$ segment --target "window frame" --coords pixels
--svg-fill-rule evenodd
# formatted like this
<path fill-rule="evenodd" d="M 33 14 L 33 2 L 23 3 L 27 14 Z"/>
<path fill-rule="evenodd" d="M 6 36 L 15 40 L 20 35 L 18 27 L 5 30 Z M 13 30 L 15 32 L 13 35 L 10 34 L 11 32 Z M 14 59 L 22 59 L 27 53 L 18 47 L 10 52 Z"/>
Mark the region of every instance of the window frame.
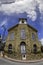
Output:
<path fill-rule="evenodd" d="M 36 39 L 35 34 L 36 33 L 32 33 L 32 40 L 35 40 Z"/>
<path fill-rule="evenodd" d="M 26 39 L 26 33 L 25 29 L 21 29 L 20 32 L 20 38 L 24 40 Z"/>
<path fill-rule="evenodd" d="M 33 44 L 33 53 L 35 53 L 36 55 L 37 51 L 37 44 Z"/>
<path fill-rule="evenodd" d="M 14 32 L 11 32 L 9 36 L 9 40 L 14 40 L 15 37 Z M 13 37 L 12 38 L 12 36 L 13 36 Z"/>
<path fill-rule="evenodd" d="M 26 43 L 25 42 L 21 42 L 20 44 L 20 48 L 21 54 L 26 54 Z"/>
<path fill-rule="evenodd" d="M 12 52 L 12 48 L 13 50 L 12 44 L 9 44 L 8 47 L 8 53 L 11 54 Z"/>

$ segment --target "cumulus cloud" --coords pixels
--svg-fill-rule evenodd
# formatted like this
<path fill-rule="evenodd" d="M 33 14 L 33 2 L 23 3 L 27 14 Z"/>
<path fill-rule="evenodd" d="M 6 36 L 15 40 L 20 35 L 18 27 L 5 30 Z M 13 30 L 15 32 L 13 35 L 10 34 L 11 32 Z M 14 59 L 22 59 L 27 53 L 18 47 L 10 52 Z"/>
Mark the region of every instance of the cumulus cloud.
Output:
<path fill-rule="evenodd" d="M 9 2 L 11 1 L 12 2 L 14 3 L 5 4 L 1 4 L 0 9 L 0 11 L 2 11 L 8 15 L 10 15 L 12 13 L 18 13 L 16 14 L 21 13 L 27 12 L 25 13 L 29 14 L 26 16 L 29 17 L 33 20 L 31 21 L 35 21 L 37 17 L 37 12 L 35 10 L 37 5 L 39 4 L 39 9 L 41 13 L 43 10 L 43 1 L 41 0 L 6 0 L 2 1 L 4 0 L 0 0 L 1 3 L 5 1 Z M 13 2 L 13 1 L 14 1 L 15 2 Z"/>
<path fill-rule="evenodd" d="M 6 3 L 11 2 L 15 2 L 15 0 L 0 0 L 1 3 L 5 3 L 8 2 Z"/>
<path fill-rule="evenodd" d="M 37 1 L 39 4 L 39 9 L 42 14 L 43 10 L 43 0 L 37 0 Z"/>

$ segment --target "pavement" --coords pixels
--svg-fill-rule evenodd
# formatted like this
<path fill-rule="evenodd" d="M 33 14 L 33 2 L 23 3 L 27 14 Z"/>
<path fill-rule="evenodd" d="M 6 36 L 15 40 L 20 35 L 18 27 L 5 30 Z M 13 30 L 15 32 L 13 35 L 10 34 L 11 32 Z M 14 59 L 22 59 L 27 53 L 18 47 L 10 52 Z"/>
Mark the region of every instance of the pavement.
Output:
<path fill-rule="evenodd" d="M 5 58 L 0 57 L 0 65 L 43 65 L 43 61 L 35 63 L 28 63 L 16 62 L 15 61 L 13 62 Z"/>
<path fill-rule="evenodd" d="M 41 62 L 42 61 L 43 63 L 43 58 L 39 60 L 18 60 L 10 58 L 6 56 L 4 58 L 11 61 L 15 62 L 24 63 L 34 63 Z"/>

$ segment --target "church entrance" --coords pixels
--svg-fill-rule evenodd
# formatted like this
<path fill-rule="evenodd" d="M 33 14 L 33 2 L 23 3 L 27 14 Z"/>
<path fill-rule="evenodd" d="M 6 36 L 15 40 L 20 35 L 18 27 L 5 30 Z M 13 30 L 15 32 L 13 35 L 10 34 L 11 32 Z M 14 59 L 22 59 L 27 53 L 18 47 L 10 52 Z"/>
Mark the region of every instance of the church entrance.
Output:
<path fill-rule="evenodd" d="M 21 52 L 22 60 L 26 60 L 26 44 L 23 40 L 20 44 L 20 48 Z"/>

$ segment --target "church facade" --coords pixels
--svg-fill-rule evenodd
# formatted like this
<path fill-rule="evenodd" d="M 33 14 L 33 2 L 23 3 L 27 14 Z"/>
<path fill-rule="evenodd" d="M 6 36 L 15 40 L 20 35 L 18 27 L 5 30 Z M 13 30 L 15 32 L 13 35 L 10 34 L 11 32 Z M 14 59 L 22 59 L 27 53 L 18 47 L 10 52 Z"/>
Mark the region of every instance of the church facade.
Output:
<path fill-rule="evenodd" d="M 24 60 L 28 58 L 26 57 L 30 54 L 29 53 L 33 52 L 33 51 L 37 46 L 37 51 L 41 50 L 40 49 L 40 44 L 39 44 L 37 32 L 39 32 L 37 30 L 28 24 L 27 23 L 27 19 L 21 18 L 20 17 L 19 22 L 16 26 L 14 26 L 8 30 L 8 35 L 6 41 L 5 50 L 10 52 L 10 51 L 14 52 L 14 54 L 18 57 L 19 57 Z"/>

